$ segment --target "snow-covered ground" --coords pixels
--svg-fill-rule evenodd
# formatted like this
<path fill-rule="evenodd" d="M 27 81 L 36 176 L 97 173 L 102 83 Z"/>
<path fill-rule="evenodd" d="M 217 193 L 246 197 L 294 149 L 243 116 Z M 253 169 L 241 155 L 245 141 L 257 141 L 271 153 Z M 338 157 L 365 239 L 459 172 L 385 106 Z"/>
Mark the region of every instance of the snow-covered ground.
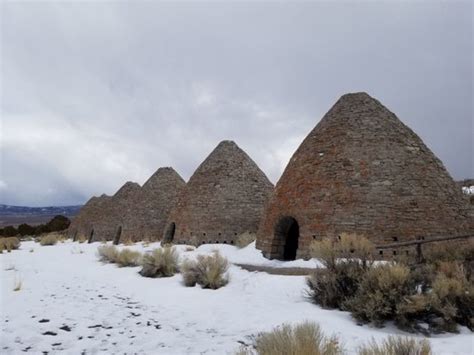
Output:
<path fill-rule="evenodd" d="M 464 186 L 466 187 L 462 187 L 462 190 L 464 194 L 470 195 L 474 195 L 474 186 Z"/>
<path fill-rule="evenodd" d="M 170 278 L 153 279 L 141 277 L 138 273 L 139 268 L 119 268 L 115 265 L 99 263 L 95 252 L 100 243 L 82 244 L 67 242 L 52 246 L 41 246 L 33 242 L 23 242 L 20 250 L 0 255 L 1 294 L 0 305 L 0 354 L 32 353 L 103 354 L 233 354 L 242 343 L 249 344 L 252 336 L 286 322 L 317 321 L 327 334 L 336 334 L 343 340 L 347 353 L 351 354 L 362 343 L 372 338 L 380 340 L 392 333 L 406 334 L 391 326 L 380 329 L 357 325 L 346 312 L 324 310 L 305 299 L 305 278 L 301 276 L 282 276 L 245 271 L 233 265 L 229 268 L 230 284 L 218 290 L 205 290 L 198 287 L 183 287 L 180 274 Z M 289 263 L 265 260 L 253 244 L 241 250 L 229 245 L 205 245 L 188 252 L 184 246 L 177 246 L 182 257 L 192 257 L 218 248 L 231 262 L 271 266 L 314 267 L 316 262 L 299 260 Z M 429 338 L 435 354 L 473 354 L 474 338 L 468 328 L 461 328 L 460 334 L 445 334 Z M 145 248 L 140 242 L 130 248 L 149 251 L 160 244 L 151 244 Z M 20 291 L 12 291 L 20 279 L 23 283 Z"/>

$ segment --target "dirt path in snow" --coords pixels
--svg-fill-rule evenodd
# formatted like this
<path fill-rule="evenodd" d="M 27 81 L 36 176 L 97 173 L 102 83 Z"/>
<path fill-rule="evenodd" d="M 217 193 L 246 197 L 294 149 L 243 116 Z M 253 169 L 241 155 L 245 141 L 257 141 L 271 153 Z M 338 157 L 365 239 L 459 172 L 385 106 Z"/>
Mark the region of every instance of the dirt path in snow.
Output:
<path fill-rule="evenodd" d="M 318 268 L 298 268 L 300 267 L 284 268 L 264 266 L 245 264 L 233 264 L 245 270 L 250 271 L 264 272 L 270 274 L 276 275 L 293 276 L 304 276 L 309 275 Z"/>

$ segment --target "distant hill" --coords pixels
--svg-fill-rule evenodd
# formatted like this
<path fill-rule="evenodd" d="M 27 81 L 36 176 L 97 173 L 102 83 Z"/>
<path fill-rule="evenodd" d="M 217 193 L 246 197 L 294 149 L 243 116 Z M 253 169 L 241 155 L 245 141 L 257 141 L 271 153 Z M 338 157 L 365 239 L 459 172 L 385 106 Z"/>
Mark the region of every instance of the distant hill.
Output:
<path fill-rule="evenodd" d="M 67 206 L 59 206 L 37 207 L 15 206 L 0 204 L 0 227 L 8 225 L 16 226 L 23 223 L 27 223 L 33 225 L 45 223 L 55 216 L 58 215 L 62 215 L 70 218 L 75 216 L 83 205 Z"/>

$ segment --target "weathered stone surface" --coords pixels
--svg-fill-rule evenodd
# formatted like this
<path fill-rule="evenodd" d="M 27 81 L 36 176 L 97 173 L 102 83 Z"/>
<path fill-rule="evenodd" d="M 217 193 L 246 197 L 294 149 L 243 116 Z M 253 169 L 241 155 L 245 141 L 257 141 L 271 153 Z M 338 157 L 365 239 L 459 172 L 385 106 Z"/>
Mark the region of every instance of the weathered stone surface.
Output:
<path fill-rule="evenodd" d="M 245 232 L 256 232 L 264 206 L 274 187 L 271 183 L 249 156 L 232 141 L 222 141 L 198 168 L 192 176 L 183 191 L 175 207 L 170 214 L 163 240 L 197 245 L 205 243 L 233 243 L 238 235 Z"/>
<path fill-rule="evenodd" d="M 123 229 L 121 239 L 140 240 L 146 240 L 155 241 L 161 239 L 163 234 L 167 219 L 171 210 L 174 206 L 179 195 L 186 184 L 176 171 L 170 167 L 164 167 L 157 170 L 145 183 L 142 187 L 138 195 L 138 201 L 134 204 L 125 207 L 123 222 Z"/>
<path fill-rule="evenodd" d="M 69 235 L 74 238 L 84 237 L 91 240 L 113 240 L 117 242 L 128 240 L 134 241 L 147 239 L 153 241 L 161 238 L 170 211 L 186 183 L 171 167 L 164 167 L 157 170 L 141 188 L 139 184 L 132 182 L 126 182 L 112 197 L 104 195 L 100 197 L 93 197 L 87 202 L 73 221 L 68 231 Z"/>
<path fill-rule="evenodd" d="M 473 231 L 472 217 L 468 211 L 469 207 L 460 190 L 441 163 L 415 133 L 379 102 L 365 93 L 343 95 L 304 140 L 293 156 L 277 184 L 264 213 L 257 236 L 257 246 L 268 258 L 284 258 L 286 246 L 298 235 L 297 255 L 306 257 L 312 240 L 324 237 L 335 237 L 343 232 L 363 234 L 377 244 L 411 240 L 422 237 L 465 234 Z M 279 223 L 285 217 L 292 217 L 284 223 Z M 291 229 L 292 237 L 286 240 Z"/>
<path fill-rule="evenodd" d="M 109 200 L 104 206 L 100 218 L 93 223 L 94 232 L 92 241 L 103 240 L 113 240 L 118 236 L 120 239 L 123 232 L 126 228 L 127 218 L 140 202 L 140 195 L 141 189 L 140 185 L 134 182 L 126 182 Z"/>
<path fill-rule="evenodd" d="M 104 194 L 99 197 L 94 196 L 82 207 L 77 216 L 74 217 L 68 229 L 68 236 L 74 240 L 81 238 L 89 239 L 91 237 L 91 233 L 93 233 L 93 227 L 102 217 L 107 209 L 110 202 L 111 197 Z"/>

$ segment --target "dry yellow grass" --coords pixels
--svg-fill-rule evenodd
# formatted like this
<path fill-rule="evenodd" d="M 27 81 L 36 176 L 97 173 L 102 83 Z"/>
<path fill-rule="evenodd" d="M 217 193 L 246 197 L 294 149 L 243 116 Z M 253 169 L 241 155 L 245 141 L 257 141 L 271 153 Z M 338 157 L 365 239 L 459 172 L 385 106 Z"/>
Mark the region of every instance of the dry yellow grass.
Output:
<path fill-rule="evenodd" d="M 235 242 L 235 245 L 239 248 L 243 248 L 247 246 L 256 240 L 256 234 L 254 233 L 244 232 L 238 236 Z"/>
<path fill-rule="evenodd" d="M 179 258 L 178 253 L 174 247 L 166 247 L 162 248 L 159 248 L 145 254 L 142 259 L 142 269 L 140 272 L 141 275 L 145 277 L 168 277 L 173 275 L 178 272 L 179 268 L 178 262 Z"/>
<path fill-rule="evenodd" d="M 412 338 L 396 336 L 390 336 L 380 344 L 379 344 L 372 339 L 368 344 L 361 347 L 358 351 L 358 355 L 431 355 L 432 353 L 429 341 L 425 339 L 421 340 L 416 340 Z"/>
<path fill-rule="evenodd" d="M 86 236 L 81 234 L 81 235 L 78 236 L 76 240 L 79 243 L 84 243 L 88 240 Z"/>
<path fill-rule="evenodd" d="M 60 236 L 56 233 L 51 233 L 43 235 L 40 239 L 40 245 L 45 246 L 51 246 L 57 244 L 57 243 L 60 239 Z"/>
<path fill-rule="evenodd" d="M 343 350 L 339 340 L 336 336 L 330 337 L 325 336 L 318 324 L 309 321 L 293 326 L 287 324 L 274 328 L 273 331 L 259 334 L 254 342 L 255 350 L 247 349 L 242 349 L 237 353 L 240 355 L 298 355 L 339 355 L 343 353 Z"/>
<path fill-rule="evenodd" d="M 202 288 L 217 289 L 224 286 L 228 283 L 228 276 L 227 272 L 229 264 L 226 258 L 220 255 L 218 251 L 214 251 L 212 255 L 198 255 L 197 259 L 192 261 L 187 260 L 182 263 L 181 268 L 184 285 L 190 287 L 194 286 L 198 283 Z"/>
<path fill-rule="evenodd" d="M 20 244 L 20 240 L 16 237 L 8 237 L 6 238 L 0 238 L 0 250 L 2 253 L 4 249 L 5 250 L 8 252 L 11 252 L 11 250 L 14 250 L 19 248 L 21 243 Z"/>

